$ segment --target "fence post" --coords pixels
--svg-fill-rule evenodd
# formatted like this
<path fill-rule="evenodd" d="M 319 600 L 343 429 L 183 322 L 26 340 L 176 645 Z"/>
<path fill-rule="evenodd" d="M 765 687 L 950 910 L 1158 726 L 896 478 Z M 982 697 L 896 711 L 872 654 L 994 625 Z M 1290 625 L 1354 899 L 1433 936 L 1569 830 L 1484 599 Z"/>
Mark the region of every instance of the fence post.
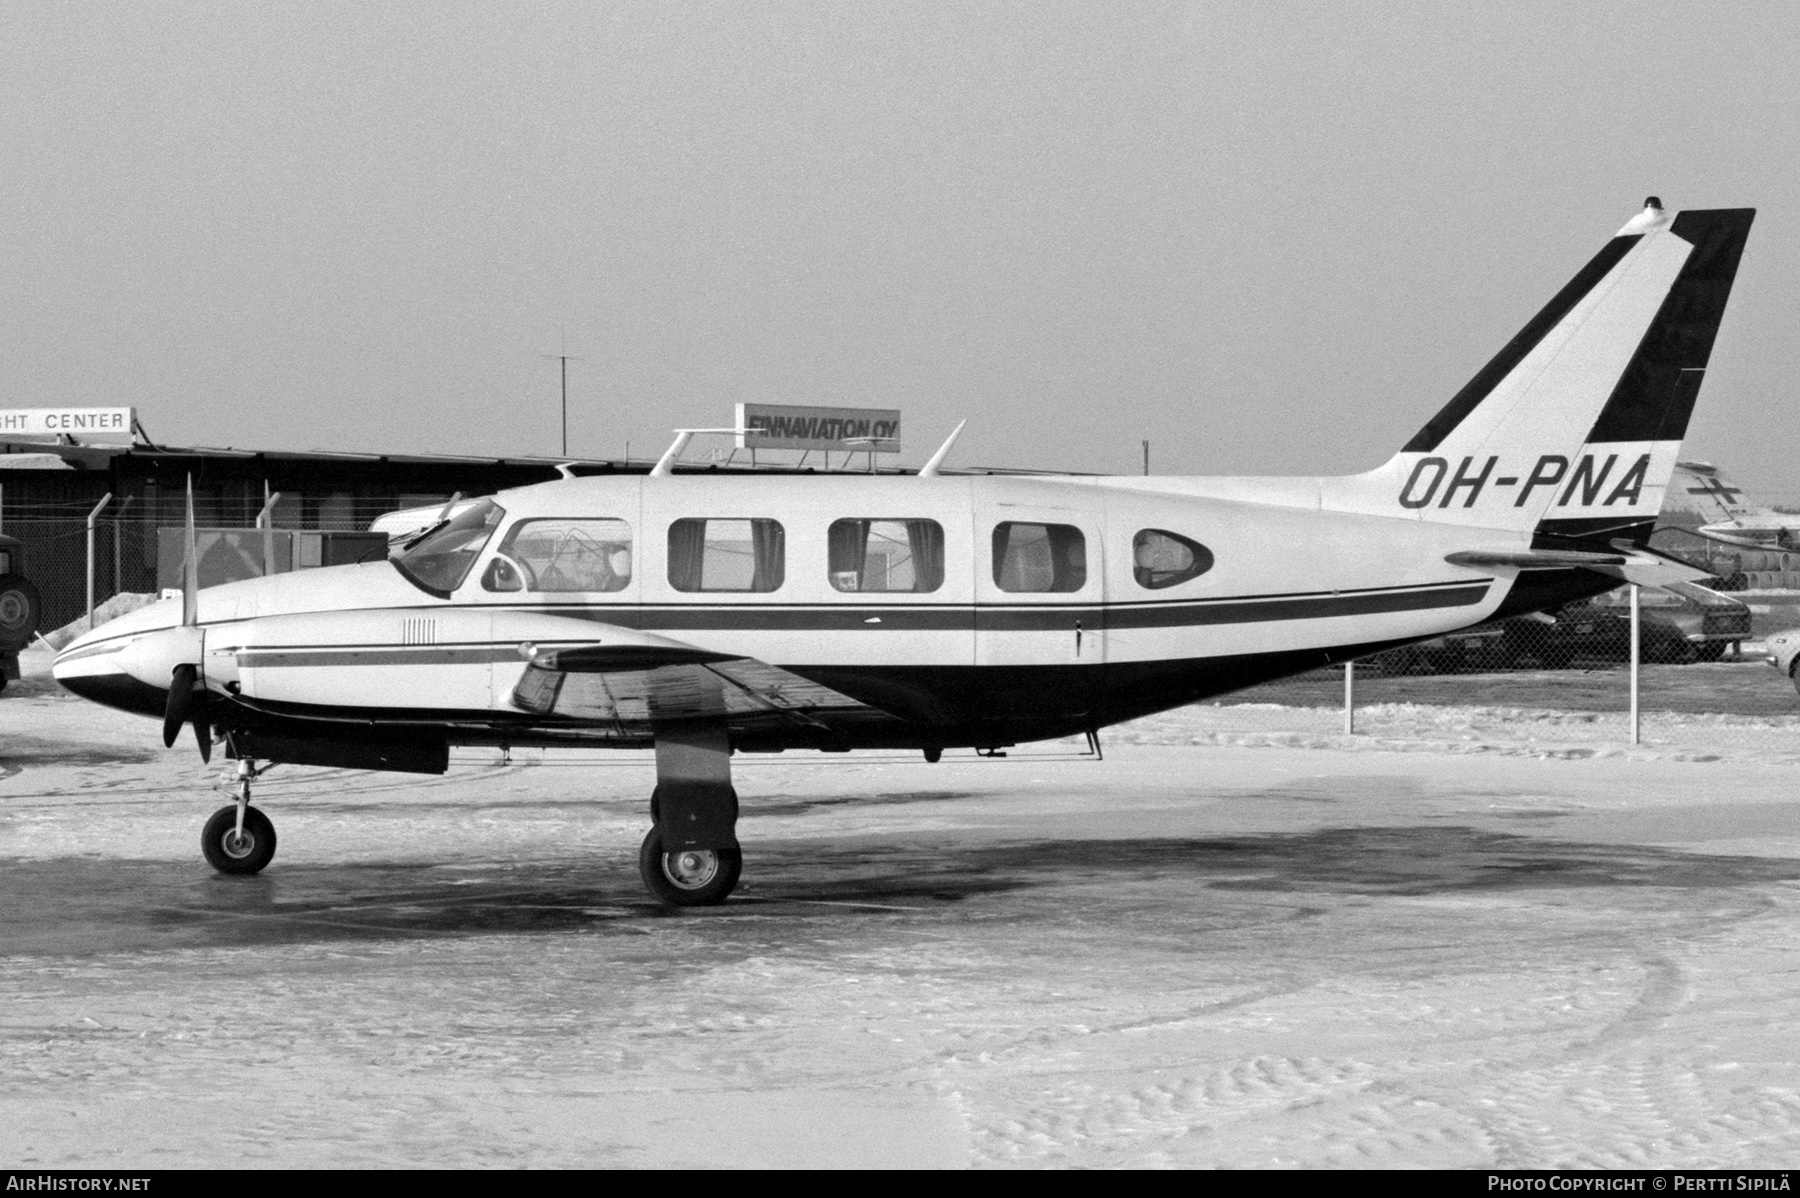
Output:
<path fill-rule="evenodd" d="M 1345 661 L 1344 682 L 1344 735 L 1354 735 L 1354 685 L 1355 661 Z"/>
<path fill-rule="evenodd" d="M 95 626 L 95 535 L 97 518 L 112 500 L 112 493 L 107 493 L 88 515 L 86 523 L 86 586 L 88 629 L 91 632 Z"/>
<path fill-rule="evenodd" d="M 263 573 L 265 577 L 274 573 L 274 547 L 272 509 L 281 497 L 281 492 L 270 492 L 265 480 L 265 502 L 256 522 L 258 528 L 262 529 L 263 553 Z"/>
<path fill-rule="evenodd" d="M 1636 583 L 1629 586 L 1630 608 L 1630 743 L 1637 746 L 1640 742 L 1639 674 L 1641 653 L 1640 588 Z"/>
<path fill-rule="evenodd" d="M 112 589 L 115 594 L 124 591 L 122 569 L 122 537 L 121 524 L 134 498 L 128 495 L 115 512 L 112 522 L 113 527 L 114 571 L 112 578 Z"/>

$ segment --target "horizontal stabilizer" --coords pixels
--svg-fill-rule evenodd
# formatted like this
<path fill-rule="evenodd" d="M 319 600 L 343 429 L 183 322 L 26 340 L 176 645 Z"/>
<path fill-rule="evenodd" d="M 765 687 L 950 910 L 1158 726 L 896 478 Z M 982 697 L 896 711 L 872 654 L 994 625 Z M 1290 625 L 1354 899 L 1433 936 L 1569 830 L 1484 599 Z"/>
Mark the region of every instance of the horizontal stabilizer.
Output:
<path fill-rule="evenodd" d="M 1616 566 L 1599 566 L 1589 567 L 1599 572 L 1641 586 L 1668 588 L 1673 584 L 1694 582 L 1713 577 L 1709 573 L 1678 561 L 1653 554 L 1634 554 L 1625 564 Z"/>
<path fill-rule="evenodd" d="M 1491 567 L 1506 567 L 1520 569 L 1541 569 L 1581 567 L 1620 566 L 1627 564 L 1627 558 L 1620 554 L 1604 554 L 1574 551 L 1544 550 L 1510 552 L 1465 551 L 1448 554 L 1444 559 L 1449 564 L 1476 568 Z"/>
<path fill-rule="evenodd" d="M 1673 584 L 1688 583 L 1711 577 L 1707 572 L 1653 551 L 1638 548 L 1627 542 L 1616 542 L 1617 554 L 1545 549 L 1518 551 L 1458 551 L 1445 556 L 1447 564 L 1477 569 L 1507 568 L 1520 570 L 1584 568 L 1637 585 L 1666 588 Z"/>

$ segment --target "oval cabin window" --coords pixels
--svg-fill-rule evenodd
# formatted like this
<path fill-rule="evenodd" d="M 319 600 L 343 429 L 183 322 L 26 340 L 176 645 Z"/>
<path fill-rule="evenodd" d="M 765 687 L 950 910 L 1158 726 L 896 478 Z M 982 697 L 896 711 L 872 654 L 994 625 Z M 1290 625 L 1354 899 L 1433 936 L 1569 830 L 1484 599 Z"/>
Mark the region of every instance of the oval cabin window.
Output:
<path fill-rule="evenodd" d="M 1148 589 L 1160 589 L 1174 586 L 1204 574 L 1214 566 L 1214 556 L 1204 545 L 1174 533 L 1156 528 L 1138 531 L 1133 542 L 1134 577 L 1138 584 Z"/>

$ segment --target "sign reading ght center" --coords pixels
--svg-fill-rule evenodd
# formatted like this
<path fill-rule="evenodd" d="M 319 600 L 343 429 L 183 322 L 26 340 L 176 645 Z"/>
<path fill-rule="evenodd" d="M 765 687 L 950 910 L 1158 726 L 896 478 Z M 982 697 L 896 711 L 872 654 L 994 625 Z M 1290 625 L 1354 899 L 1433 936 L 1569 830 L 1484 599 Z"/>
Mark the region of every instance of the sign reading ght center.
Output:
<path fill-rule="evenodd" d="M 755 404 L 737 404 L 738 448 L 861 451 L 899 453 L 901 446 L 901 412 L 894 410 Z"/>
<path fill-rule="evenodd" d="M 52 437 L 66 435 L 80 439 L 130 440 L 135 426 L 135 409 L 131 407 L 106 408 L 0 409 L 0 436 L 29 437 Z"/>

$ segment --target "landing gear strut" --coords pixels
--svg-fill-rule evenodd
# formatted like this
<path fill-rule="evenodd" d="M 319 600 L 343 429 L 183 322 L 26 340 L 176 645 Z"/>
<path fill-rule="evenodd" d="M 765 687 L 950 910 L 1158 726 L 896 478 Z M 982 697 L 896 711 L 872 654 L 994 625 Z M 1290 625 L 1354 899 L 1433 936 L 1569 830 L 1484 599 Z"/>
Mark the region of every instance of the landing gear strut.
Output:
<path fill-rule="evenodd" d="M 734 833 L 739 803 L 730 782 L 729 743 L 724 726 L 701 726 L 658 734 L 656 741 L 657 785 L 650 802 L 653 825 L 642 844 L 639 857 L 640 872 L 647 889 L 662 902 L 681 907 L 722 904 L 735 887 L 741 872 L 742 854 Z"/>
<path fill-rule="evenodd" d="M 263 812 L 250 806 L 251 785 L 258 773 L 250 759 L 240 758 L 237 763 L 237 802 L 216 811 L 204 825 L 201 838 L 202 851 L 208 863 L 221 873 L 237 875 L 253 875 L 265 868 L 273 858 L 276 848 L 276 834 L 272 823 Z"/>

